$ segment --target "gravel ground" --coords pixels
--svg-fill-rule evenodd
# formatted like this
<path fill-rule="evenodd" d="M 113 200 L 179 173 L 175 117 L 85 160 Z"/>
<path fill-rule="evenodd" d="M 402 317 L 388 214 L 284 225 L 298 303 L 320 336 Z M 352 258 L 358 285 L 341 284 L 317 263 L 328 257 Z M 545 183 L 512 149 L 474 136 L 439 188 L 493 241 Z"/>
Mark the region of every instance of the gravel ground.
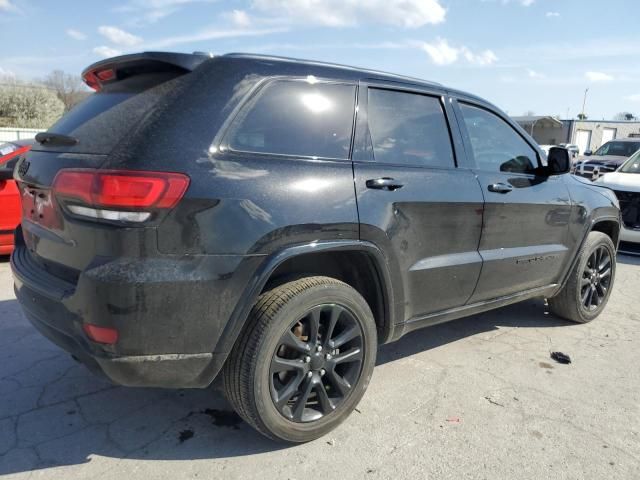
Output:
<path fill-rule="evenodd" d="M 420 331 L 381 348 L 371 386 L 360 405 L 346 423 L 326 437 L 305 445 L 287 446 L 268 441 L 241 422 L 216 389 L 175 391 L 120 388 L 99 380 L 34 331 L 24 318 L 14 297 L 8 261 L 0 259 L 0 475 L 7 478 L 98 479 L 258 478 L 263 479 L 433 478 L 524 479 L 640 479 L 640 259 L 620 255 L 615 289 L 605 313 L 590 325 L 573 325 L 546 314 L 542 300 L 531 301 Z M 574 363 L 563 366 L 550 359 L 551 350 L 569 354 Z"/>

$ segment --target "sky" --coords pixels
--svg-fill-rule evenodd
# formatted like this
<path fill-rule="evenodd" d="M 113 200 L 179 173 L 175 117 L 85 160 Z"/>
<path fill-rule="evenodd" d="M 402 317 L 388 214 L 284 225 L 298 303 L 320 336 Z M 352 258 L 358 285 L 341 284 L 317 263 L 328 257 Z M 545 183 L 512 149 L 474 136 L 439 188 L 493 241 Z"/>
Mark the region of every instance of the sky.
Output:
<path fill-rule="evenodd" d="M 87 65 L 106 57 L 145 50 L 190 52 L 203 51 L 214 53 L 247 52 L 305 58 L 366 67 L 430 80 L 482 96 L 516 117 L 527 112 L 571 118 L 581 112 L 585 89 L 589 88 L 585 111 L 591 119 L 611 119 L 617 112 L 628 111 L 640 116 L 640 0 L 235 0 L 114 0 L 110 1 L 32 0 L 0 0 L 0 75 L 37 80 L 56 68 L 78 75 Z"/>

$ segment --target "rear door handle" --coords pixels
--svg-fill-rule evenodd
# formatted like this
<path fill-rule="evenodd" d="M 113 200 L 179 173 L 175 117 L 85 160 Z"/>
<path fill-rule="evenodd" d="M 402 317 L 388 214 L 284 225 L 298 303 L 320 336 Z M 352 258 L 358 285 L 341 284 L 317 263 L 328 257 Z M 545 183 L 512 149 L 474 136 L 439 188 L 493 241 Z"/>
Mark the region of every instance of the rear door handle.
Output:
<path fill-rule="evenodd" d="M 514 189 L 513 188 L 512 186 L 504 183 L 495 183 L 488 186 L 488 190 L 492 192 L 505 194 L 510 192 Z"/>
<path fill-rule="evenodd" d="M 403 187 L 403 183 L 399 182 L 392 178 L 386 177 L 375 179 L 370 179 L 366 181 L 366 187 L 372 189 L 376 189 L 392 191 Z"/>

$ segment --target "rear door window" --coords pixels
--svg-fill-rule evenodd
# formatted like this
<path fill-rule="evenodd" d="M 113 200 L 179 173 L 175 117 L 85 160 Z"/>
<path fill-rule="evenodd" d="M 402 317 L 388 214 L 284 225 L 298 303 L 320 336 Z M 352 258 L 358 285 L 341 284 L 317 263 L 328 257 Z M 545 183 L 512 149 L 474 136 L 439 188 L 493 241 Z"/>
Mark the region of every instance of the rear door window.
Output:
<path fill-rule="evenodd" d="M 227 139 L 231 150 L 281 155 L 341 159 L 349 159 L 354 116 L 356 85 L 286 80 L 278 80 L 268 84 L 258 95 L 241 113 Z"/>
<path fill-rule="evenodd" d="M 375 88 L 369 88 L 368 93 L 368 119 L 371 142 L 373 146 L 374 157 L 377 162 L 402 165 L 441 168 L 451 168 L 455 166 L 451 140 L 440 98 L 419 94 Z"/>
<path fill-rule="evenodd" d="M 480 170 L 495 172 L 524 173 L 533 173 L 538 166 L 538 158 L 536 150 L 532 147 L 506 122 L 498 116 L 482 108 L 460 103 L 460 107 L 471 145 L 476 166 Z"/>

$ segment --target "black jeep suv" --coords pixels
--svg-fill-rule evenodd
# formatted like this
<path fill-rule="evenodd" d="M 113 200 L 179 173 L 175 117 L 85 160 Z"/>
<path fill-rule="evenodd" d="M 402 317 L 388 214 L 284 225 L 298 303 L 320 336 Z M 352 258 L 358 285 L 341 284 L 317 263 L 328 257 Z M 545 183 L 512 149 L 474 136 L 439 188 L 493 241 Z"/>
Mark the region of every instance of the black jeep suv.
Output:
<path fill-rule="evenodd" d="M 92 64 L 82 75 L 97 92 L 38 137 L 36 146 L 15 166 L 25 211 L 12 260 L 16 294 L 28 319 L 47 337 L 92 369 L 125 386 L 206 387 L 220 374 L 229 400 L 244 420 L 269 437 L 297 443 L 324 435 L 346 418 L 362 397 L 373 373 L 377 345 L 393 341 L 412 330 L 534 297 L 547 297 L 554 313 L 577 322 L 588 322 L 602 312 L 613 286 L 620 219 L 614 193 L 570 176 L 567 150 L 553 148 L 547 161 L 533 140 L 506 115 L 480 98 L 433 83 L 373 71 L 307 61 L 241 54 L 216 56 L 142 52 Z"/>

